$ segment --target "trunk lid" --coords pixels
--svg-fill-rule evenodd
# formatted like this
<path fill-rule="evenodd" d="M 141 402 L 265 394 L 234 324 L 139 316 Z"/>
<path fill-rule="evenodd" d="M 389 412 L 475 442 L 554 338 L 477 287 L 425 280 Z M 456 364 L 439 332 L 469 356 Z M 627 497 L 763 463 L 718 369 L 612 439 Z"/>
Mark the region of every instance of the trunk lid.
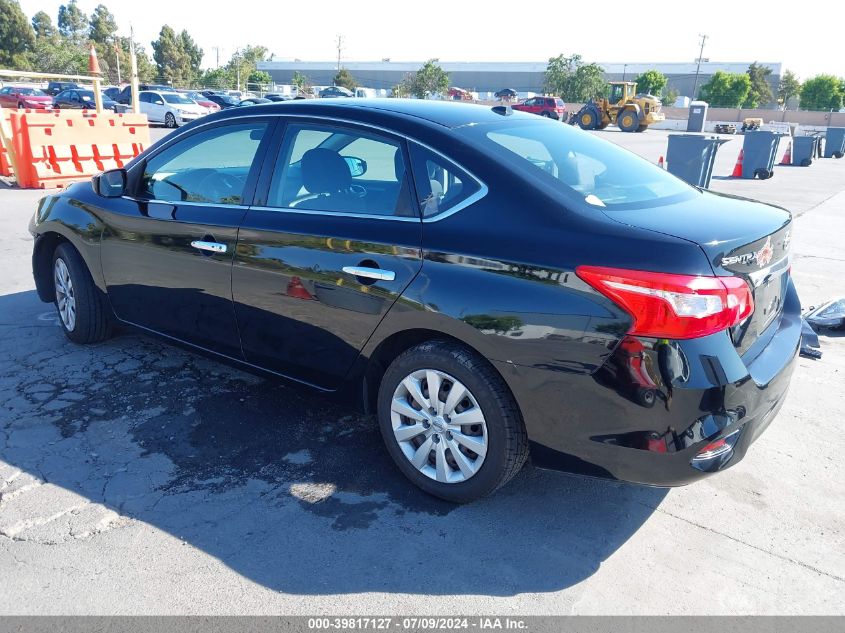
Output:
<path fill-rule="evenodd" d="M 752 290 L 755 308 L 752 314 L 746 321 L 731 329 L 732 340 L 740 353 L 744 353 L 777 318 L 781 313 L 787 288 L 790 259 L 791 214 L 784 209 L 741 198 L 705 191 L 693 199 L 679 203 L 640 209 L 608 210 L 604 213 L 615 221 L 687 240 L 698 245 L 707 257 L 716 276 L 740 276 L 748 282 Z"/>

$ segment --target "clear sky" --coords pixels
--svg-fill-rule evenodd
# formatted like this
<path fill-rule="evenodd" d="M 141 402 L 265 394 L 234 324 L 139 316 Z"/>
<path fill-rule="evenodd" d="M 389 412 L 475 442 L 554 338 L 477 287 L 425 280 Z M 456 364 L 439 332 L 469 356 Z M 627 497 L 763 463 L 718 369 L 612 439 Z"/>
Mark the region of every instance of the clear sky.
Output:
<path fill-rule="evenodd" d="M 806 4 L 806 13 L 799 10 L 801 3 L 782 3 L 772 0 L 753 3 L 720 0 L 641 3 L 650 9 L 640 12 L 637 3 L 630 0 L 523 2 L 495 0 L 427 0 L 418 3 L 399 0 L 189 0 L 104 1 L 117 18 L 122 34 L 128 35 L 131 22 L 138 38 L 151 54 L 150 43 L 165 22 L 177 30 L 187 29 L 205 52 L 204 66 L 214 67 L 218 46 L 221 65 L 236 48 L 250 44 L 267 46 L 277 59 L 336 60 L 336 37 L 343 35 L 342 59 L 349 61 L 377 61 L 387 57 L 395 61 L 415 61 L 436 57 L 444 61 L 544 61 L 554 55 L 579 53 L 589 62 L 692 62 L 699 53 L 699 33 L 709 35 L 703 56 L 714 62 L 781 62 L 803 78 L 823 72 L 845 77 L 845 55 L 841 52 L 845 33 L 845 0 L 814 0 Z M 61 1 L 21 0 L 20 4 L 29 17 L 41 9 L 56 17 Z M 88 15 L 99 2 L 95 0 L 77 0 Z M 603 17 L 586 18 L 586 6 Z"/>

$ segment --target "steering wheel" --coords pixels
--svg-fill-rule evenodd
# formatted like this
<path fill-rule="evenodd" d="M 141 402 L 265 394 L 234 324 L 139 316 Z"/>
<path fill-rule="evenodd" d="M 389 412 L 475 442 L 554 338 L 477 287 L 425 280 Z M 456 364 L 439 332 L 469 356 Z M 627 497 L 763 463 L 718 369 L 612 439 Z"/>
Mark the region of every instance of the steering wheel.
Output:
<path fill-rule="evenodd" d="M 364 198 L 367 194 L 367 189 L 363 186 L 359 184 L 354 183 L 349 185 L 348 191 L 359 198 Z"/>
<path fill-rule="evenodd" d="M 243 184 L 238 178 L 224 172 L 216 171 L 211 171 L 206 176 L 201 179 L 198 186 L 199 190 L 206 193 L 204 197 L 210 201 L 234 204 L 240 203 Z"/>

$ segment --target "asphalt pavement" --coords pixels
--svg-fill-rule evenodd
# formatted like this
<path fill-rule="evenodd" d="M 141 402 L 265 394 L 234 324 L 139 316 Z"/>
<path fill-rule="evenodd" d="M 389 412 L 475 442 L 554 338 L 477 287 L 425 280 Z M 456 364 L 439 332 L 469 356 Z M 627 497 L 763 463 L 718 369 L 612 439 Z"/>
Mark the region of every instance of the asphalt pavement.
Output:
<path fill-rule="evenodd" d="M 41 193 L 0 187 L 0 481 L 0 614 L 686 614 L 845 614 L 845 478 L 842 392 L 845 385 L 845 338 L 836 333 L 822 334 L 822 360 L 800 359 L 785 407 L 741 463 L 719 475 L 683 488 L 663 490 L 529 469 L 492 497 L 463 507 L 440 502 L 411 487 L 388 460 L 373 420 L 303 388 L 269 381 L 131 332 L 89 348 L 73 345 L 62 336 L 53 307 L 36 298 L 29 263 L 32 241 L 25 228 Z M 714 188 L 788 206 L 796 211 L 793 274 L 805 305 L 845 293 L 845 161 L 825 160 L 807 168 L 781 168 L 770 181 L 714 180 Z M 599 133 L 655 161 L 665 152 L 665 132 L 625 135 L 610 130 Z M 721 148 L 716 175 L 729 174 L 739 146 L 736 140 Z"/>

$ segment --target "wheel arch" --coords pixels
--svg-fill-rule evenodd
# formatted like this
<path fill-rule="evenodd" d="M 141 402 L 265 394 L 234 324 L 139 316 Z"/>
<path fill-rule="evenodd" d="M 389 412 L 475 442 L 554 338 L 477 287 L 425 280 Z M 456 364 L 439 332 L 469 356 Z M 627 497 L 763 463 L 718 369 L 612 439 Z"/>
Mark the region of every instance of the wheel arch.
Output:
<path fill-rule="evenodd" d="M 458 337 L 440 330 L 421 327 L 415 327 L 394 332 L 373 346 L 372 350 L 364 361 L 365 365 L 361 371 L 361 394 L 364 411 L 368 413 L 374 413 L 377 409 L 377 398 L 381 380 L 390 364 L 394 360 L 408 349 L 425 342 L 438 340 L 453 343 L 461 346 L 475 354 L 499 376 L 507 388 L 511 397 L 518 402 L 507 379 L 491 361 L 473 345 Z"/>
<path fill-rule="evenodd" d="M 35 243 L 32 259 L 33 275 L 39 299 L 47 304 L 54 300 L 54 287 L 52 273 L 52 261 L 55 250 L 61 243 L 70 243 L 66 237 L 56 231 L 50 231 L 40 235 Z"/>

